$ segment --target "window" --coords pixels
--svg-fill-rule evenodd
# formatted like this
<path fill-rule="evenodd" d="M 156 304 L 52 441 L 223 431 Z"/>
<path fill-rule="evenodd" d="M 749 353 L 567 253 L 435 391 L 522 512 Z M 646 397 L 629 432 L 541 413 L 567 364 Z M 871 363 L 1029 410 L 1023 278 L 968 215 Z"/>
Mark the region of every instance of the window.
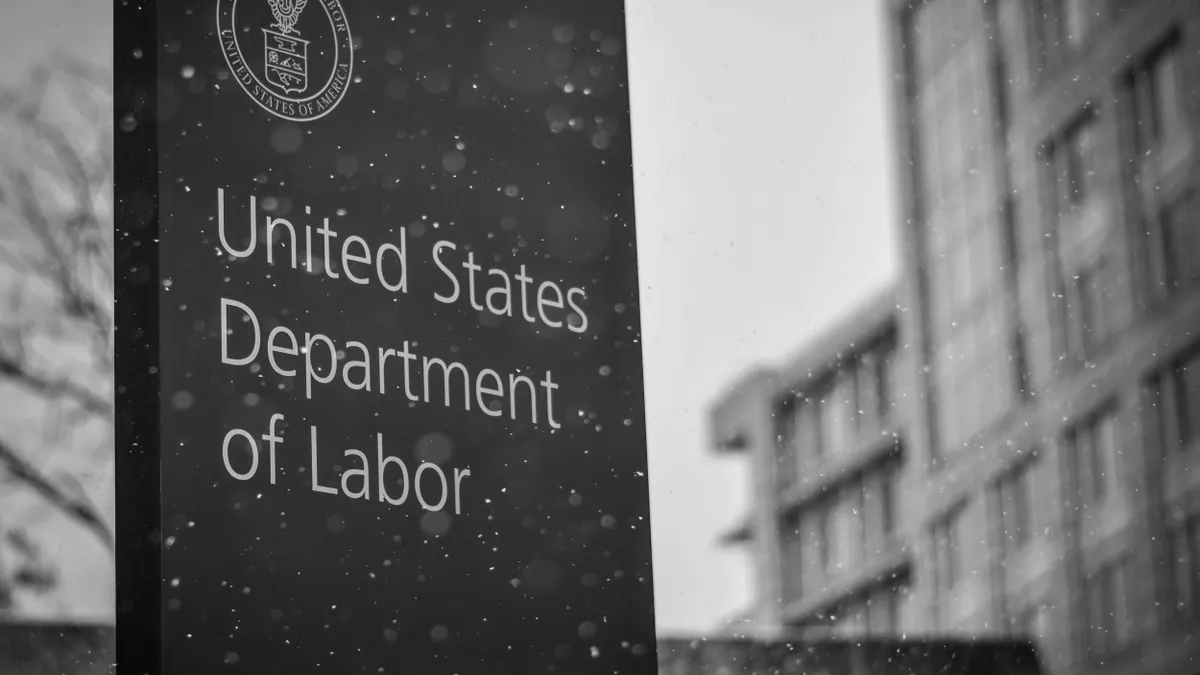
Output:
<path fill-rule="evenodd" d="M 1150 260 L 1158 262 L 1163 268 L 1154 275 L 1170 294 L 1195 285 L 1200 279 L 1200 227 L 1197 223 L 1200 213 L 1194 193 L 1189 193 L 1163 209 L 1160 214 L 1159 221 L 1161 236 L 1161 251 Z"/>
<path fill-rule="evenodd" d="M 776 437 L 777 465 L 776 469 L 777 486 L 782 490 L 791 487 L 799 473 L 797 464 L 799 447 L 796 441 L 800 425 L 799 414 L 800 402 L 794 397 L 788 397 L 777 405 L 776 417 L 778 428 Z"/>
<path fill-rule="evenodd" d="M 858 485 L 854 489 L 844 489 L 833 506 L 831 548 L 831 555 L 826 568 L 831 574 L 844 572 L 851 569 L 861 561 L 864 537 L 862 520 L 860 516 L 862 509 L 862 493 Z"/>
<path fill-rule="evenodd" d="M 1094 0 L 1039 0 L 1036 17 L 1041 22 L 1043 39 L 1042 50 L 1043 65 L 1052 65 L 1062 62 L 1068 54 L 1081 48 L 1087 43 L 1100 19 L 1099 11 L 1101 3 Z"/>
<path fill-rule="evenodd" d="M 899 596 L 900 590 L 896 588 L 888 588 L 872 595 L 867 601 L 868 609 L 868 632 L 873 635 L 888 635 L 897 632 L 899 624 Z"/>
<path fill-rule="evenodd" d="M 895 527 L 894 518 L 894 484 L 897 472 L 895 465 L 890 464 L 880 470 L 866 477 L 862 485 L 863 510 L 864 520 L 863 533 L 867 556 L 881 555 L 888 550 Z"/>
<path fill-rule="evenodd" d="M 1095 7 L 1098 3 L 1094 0 L 1059 0 L 1061 25 L 1060 36 L 1067 46 L 1074 49 L 1081 47 L 1088 39 L 1096 12 Z"/>
<path fill-rule="evenodd" d="M 898 469 L 893 465 L 888 468 L 882 476 L 881 493 L 880 497 L 882 512 L 882 529 L 885 540 L 889 540 L 895 533 L 895 488 L 894 484 L 898 476 Z"/>
<path fill-rule="evenodd" d="M 1059 192 L 1062 206 L 1060 212 L 1083 205 L 1098 189 L 1098 122 L 1094 113 L 1088 111 L 1066 131 L 1057 150 L 1057 160 L 1060 188 Z"/>
<path fill-rule="evenodd" d="M 1131 609 L 1127 595 L 1128 587 L 1128 563 L 1122 558 L 1105 565 L 1093 572 L 1086 581 L 1086 593 L 1089 627 L 1088 637 L 1089 651 L 1093 660 L 1101 660 L 1118 652 L 1129 643 L 1131 636 Z"/>
<path fill-rule="evenodd" d="M 1180 45 L 1178 34 L 1174 34 L 1132 70 L 1130 82 L 1134 103 L 1139 155 L 1146 158 L 1153 173 L 1147 180 L 1154 181 L 1163 178 L 1178 158 L 1169 156 L 1169 150 L 1189 148 L 1186 138 L 1188 125 L 1182 99 L 1183 86 L 1180 68 Z M 1197 208 L 1195 196 L 1188 194 L 1180 195 L 1169 189 L 1161 192 L 1156 191 L 1148 210 L 1156 213 L 1146 229 L 1147 260 L 1149 265 L 1149 282 L 1155 291 L 1169 295 L 1200 282 L 1200 235 L 1196 226 Z"/>
<path fill-rule="evenodd" d="M 821 456 L 818 403 L 809 397 L 801 396 L 796 399 L 792 412 L 792 435 L 794 447 L 794 452 L 798 457 L 806 460 Z"/>
<path fill-rule="evenodd" d="M 854 435 L 855 415 L 854 384 L 852 375 L 839 371 L 831 377 L 820 399 L 820 419 L 819 423 L 820 443 L 819 453 L 825 455 L 838 455 L 851 448 Z"/>
<path fill-rule="evenodd" d="M 872 350 L 861 354 L 856 361 L 857 389 L 857 425 L 860 433 L 869 433 L 877 429 L 883 417 L 883 412 L 880 399 L 882 387 L 879 364 L 880 356 L 876 351 Z"/>
<path fill-rule="evenodd" d="M 1179 412 L 1179 436 L 1182 444 L 1189 445 L 1200 438 L 1200 348 L 1179 361 L 1175 369 L 1175 390 L 1176 408 Z"/>
<path fill-rule="evenodd" d="M 877 428 L 882 417 L 879 400 L 880 390 L 878 360 L 878 354 L 872 351 L 866 351 L 856 359 L 855 368 L 857 379 L 856 385 L 857 405 L 857 428 L 860 433 L 869 433 Z"/>
<path fill-rule="evenodd" d="M 791 600 L 801 598 L 803 591 L 803 548 L 804 538 L 802 534 L 800 520 L 797 513 L 792 513 L 786 517 L 783 524 L 784 533 L 784 560 L 782 565 L 783 583 L 783 592 L 786 599 Z"/>
<path fill-rule="evenodd" d="M 893 345 L 889 340 L 881 342 L 859 355 L 855 362 L 857 406 L 857 427 L 860 433 L 872 434 L 887 420 L 890 412 L 891 400 Z"/>
<path fill-rule="evenodd" d="M 1000 524 L 1003 537 L 1003 549 L 1006 555 L 1019 550 L 1027 544 L 1032 535 L 1033 491 L 1033 478 L 1036 465 L 1036 455 L 1023 459 L 999 478 L 996 487 Z"/>
<path fill-rule="evenodd" d="M 1157 432 L 1164 455 L 1179 450 L 1190 449 L 1200 442 L 1200 345 L 1194 347 L 1150 378 L 1147 385 L 1148 404 L 1152 411 L 1150 421 L 1157 425 Z"/>
<path fill-rule="evenodd" d="M 1079 356 L 1085 358 L 1093 356 L 1112 336 L 1117 330 L 1116 312 L 1114 298 L 1120 281 L 1115 274 L 1116 268 L 1102 257 L 1076 271 L 1072 292 L 1074 302 L 1068 311 L 1071 319 L 1072 351 Z"/>
<path fill-rule="evenodd" d="M 933 548 L 933 563 L 935 579 L 935 586 L 940 596 L 949 595 L 960 581 L 963 570 L 961 538 L 959 530 L 966 505 L 960 505 L 953 508 L 933 524 L 932 530 Z"/>
<path fill-rule="evenodd" d="M 1125 287 L 1124 269 L 1104 253 L 1104 243 L 1112 226 L 1097 205 L 1102 205 L 1104 187 L 1098 169 L 1102 165 L 1099 118 L 1093 110 L 1087 109 L 1054 141 L 1049 155 L 1052 178 L 1057 184 L 1058 206 L 1055 234 L 1062 280 L 1063 329 L 1059 334 L 1059 345 L 1077 360 L 1093 357 L 1095 350 L 1106 343 L 1127 318 L 1128 307 L 1118 302 Z"/>
<path fill-rule="evenodd" d="M 1011 195 L 1007 195 L 1003 198 L 1002 207 L 1002 218 L 1001 222 L 1002 234 L 1003 264 L 1007 273 L 1009 284 L 1015 286 L 1020 262 L 1021 252 L 1017 222 L 1015 198 Z"/>
<path fill-rule="evenodd" d="M 830 523 L 832 512 L 828 505 L 820 508 L 818 519 L 818 543 L 820 555 L 820 566 L 822 571 L 828 574 L 832 567 L 833 555 L 832 527 Z"/>
<path fill-rule="evenodd" d="M 1181 83 L 1179 64 L 1179 49 L 1177 40 L 1173 38 L 1157 50 L 1138 68 L 1133 71 L 1133 85 L 1136 105 L 1139 145 L 1144 154 L 1158 150 L 1166 143 L 1179 137 L 1187 128 L 1180 95 Z"/>
<path fill-rule="evenodd" d="M 885 419 L 889 417 L 894 403 L 893 389 L 895 385 L 894 380 L 895 373 L 896 345 L 890 340 L 881 348 L 877 362 L 879 391 L 878 396 L 878 404 L 881 417 Z"/>
<path fill-rule="evenodd" d="M 1033 393 L 1032 374 L 1030 370 L 1027 347 L 1027 336 L 1023 326 L 1019 325 L 1013 330 L 1012 337 L 1011 357 L 1014 385 L 1021 399 L 1025 401 L 1031 400 Z"/>
<path fill-rule="evenodd" d="M 1069 442 L 1075 461 L 1077 481 L 1081 498 L 1085 504 L 1094 504 L 1104 501 L 1117 492 L 1119 471 L 1118 460 L 1119 455 L 1117 447 L 1115 407 L 1110 406 L 1087 419 L 1069 433 Z"/>
<path fill-rule="evenodd" d="M 1200 517 L 1194 517 L 1176 527 L 1169 542 L 1171 570 L 1170 596 L 1174 603 L 1173 609 L 1176 616 L 1182 618 L 1200 618 Z"/>

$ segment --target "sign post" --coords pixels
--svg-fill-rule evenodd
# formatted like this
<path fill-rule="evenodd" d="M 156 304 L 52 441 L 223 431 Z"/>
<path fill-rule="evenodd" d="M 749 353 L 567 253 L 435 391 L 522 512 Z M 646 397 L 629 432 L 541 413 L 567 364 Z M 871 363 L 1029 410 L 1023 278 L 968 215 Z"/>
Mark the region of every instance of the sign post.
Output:
<path fill-rule="evenodd" d="M 118 673 L 519 673 L 654 672 L 656 668 L 647 473 L 624 19 L 621 0 L 466 0 L 408 4 L 376 0 L 176 0 L 117 6 L 118 387 Z"/>

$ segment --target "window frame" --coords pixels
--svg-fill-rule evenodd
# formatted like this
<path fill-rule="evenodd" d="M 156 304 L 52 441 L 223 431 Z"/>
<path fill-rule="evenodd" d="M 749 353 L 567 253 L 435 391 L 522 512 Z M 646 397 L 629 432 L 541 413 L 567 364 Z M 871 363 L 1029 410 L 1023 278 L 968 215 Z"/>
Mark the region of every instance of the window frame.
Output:
<path fill-rule="evenodd" d="M 785 491 L 795 484 L 799 474 L 800 450 L 798 441 L 800 432 L 799 415 L 802 399 L 795 394 L 789 394 L 775 400 L 775 436 L 776 486 L 779 491 Z"/>
<path fill-rule="evenodd" d="M 785 601 L 798 599 L 803 597 L 805 580 L 804 567 L 804 543 L 803 520 L 800 512 L 792 511 L 785 514 L 782 520 L 782 549 L 781 553 L 782 563 L 780 567 L 782 590 L 785 597 Z"/>
<path fill-rule="evenodd" d="M 1190 228 L 1171 228 L 1172 219 L 1200 216 L 1200 196 L 1179 173 L 1165 165 L 1170 150 L 1187 146 L 1181 140 L 1191 132 L 1184 71 L 1188 66 L 1183 32 L 1178 25 L 1171 25 L 1149 49 L 1143 52 L 1126 72 L 1123 83 L 1131 104 L 1125 107 L 1125 114 L 1130 116 L 1137 173 L 1134 178 L 1139 188 L 1144 206 L 1143 261 L 1146 288 L 1142 294 L 1152 302 L 1161 302 L 1200 284 L 1200 274 L 1186 275 L 1185 270 L 1200 264 L 1200 254 L 1187 254 L 1200 244 L 1200 235 L 1189 241 L 1173 242 L 1172 237 Z M 1172 64 L 1170 80 L 1165 80 L 1161 69 L 1164 63 Z M 1163 101 L 1166 90 L 1173 91 L 1172 102 Z"/>
<path fill-rule="evenodd" d="M 831 502 L 824 502 L 817 510 L 817 522 L 820 569 L 823 577 L 827 578 L 831 576 L 831 572 L 833 557 L 833 548 L 834 544 L 831 537 L 834 528 L 831 522 L 833 518 L 833 511 L 831 507 Z"/>
<path fill-rule="evenodd" d="M 967 512 L 968 502 L 964 499 L 947 509 L 934 519 L 930 527 L 933 546 L 933 556 L 934 586 L 939 604 L 954 593 L 964 578 L 959 552 L 962 545 L 958 531 L 960 520 Z"/>
<path fill-rule="evenodd" d="M 1186 450 L 1200 443 L 1200 404 L 1200 345 L 1194 345 L 1174 360 L 1170 368 L 1171 392 L 1176 419 L 1175 424 L 1178 450 Z M 1192 377 L 1196 379 L 1198 385 L 1195 391 L 1189 391 L 1187 372 L 1193 369 L 1197 372 Z M 1192 415 L 1193 411 L 1199 415 Z"/>
<path fill-rule="evenodd" d="M 1182 65 L 1180 57 L 1183 50 L 1182 37 L 1178 27 L 1173 27 L 1130 71 L 1130 86 L 1133 97 L 1137 147 L 1139 157 L 1150 153 L 1157 154 L 1168 139 L 1164 129 L 1164 117 L 1161 96 L 1160 67 L 1165 62 L 1173 65 L 1173 79 L 1175 115 L 1180 123 L 1186 125 L 1186 112 L 1181 95 L 1184 83 L 1180 69 Z"/>
<path fill-rule="evenodd" d="M 1080 418 L 1067 430 L 1066 439 L 1072 460 L 1073 476 L 1081 502 L 1085 507 L 1100 506 L 1119 496 L 1123 488 L 1119 443 L 1119 409 L 1117 400 L 1110 400 Z M 1113 446 L 1110 453 L 1101 461 L 1112 466 L 1104 466 L 1098 473 L 1096 457 L 1100 454 L 1097 439 L 1101 437 L 1100 429 L 1106 424 L 1111 426 L 1110 436 Z"/>
<path fill-rule="evenodd" d="M 1176 523 L 1171 527 L 1168 538 L 1170 571 L 1169 580 L 1170 618 L 1200 621 L 1200 515 L 1194 515 Z"/>
<path fill-rule="evenodd" d="M 1114 290 L 1111 286 L 1114 276 L 1114 260 L 1110 254 L 1101 253 L 1075 270 L 1071 286 L 1071 298 L 1074 302 L 1074 312 L 1069 312 L 1071 323 L 1071 331 L 1074 335 L 1072 350 L 1078 357 L 1085 359 L 1094 358 L 1108 346 L 1118 332 L 1118 324 L 1114 316 L 1116 308 L 1112 306 Z"/>
<path fill-rule="evenodd" d="M 1177 454 L 1200 448 L 1200 421 L 1196 421 L 1200 413 L 1200 385 L 1194 393 L 1187 390 L 1185 371 L 1195 366 L 1200 373 L 1200 341 L 1186 347 L 1160 365 L 1144 379 L 1143 389 L 1148 415 L 1146 424 L 1152 424 L 1156 433 L 1157 451 L 1160 457 L 1168 460 Z M 1198 415 L 1192 415 L 1187 409 L 1189 405 L 1196 409 Z"/>
<path fill-rule="evenodd" d="M 1035 449 L 1030 451 L 1004 470 L 995 481 L 994 488 L 999 508 L 999 526 L 1003 539 L 1002 554 L 1005 558 L 1009 558 L 1025 549 L 1035 537 L 1034 530 L 1035 497 L 1036 489 L 1034 483 L 1035 473 L 1040 463 L 1040 452 Z M 1008 509 L 1011 500 L 1018 512 L 1015 516 L 1018 522 L 1014 525 Z M 1012 535 L 1015 531 L 1019 536 L 1014 539 Z"/>
<path fill-rule="evenodd" d="M 1088 573 L 1084 581 L 1084 599 L 1087 622 L 1086 643 L 1089 661 L 1096 664 L 1119 654 L 1130 647 L 1136 641 L 1135 628 L 1130 611 L 1132 603 L 1130 576 L 1132 572 L 1134 557 L 1126 552 L 1109 559 Z M 1098 592 L 1101 606 L 1097 608 L 1096 603 Z"/>
<path fill-rule="evenodd" d="M 1075 9 L 1088 8 L 1101 10 L 1090 14 L 1085 11 L 1079 17 L 1081 30 L 1077 39 L 1071 39 L 1068 27 L 1073 0 L 1040 0 L 1029 7 L 1029 19 L 1036 27 L 1039 66 L 1052 74 L 1059 71 L 1092 45 L 1106 18 L 1100 3 L 1093 0 L 1081 0 Z"/>
<path fill-rule="evenodd" d="M 1059 221 L 1066 215 L 1082 210 L 1093 196 L 1101 192 L 1097 185 L 1097 147 L 1101 140 L 1102 120 L 1098 107 L 1089 101 L 1085 103 L 1057 135 L 1052 145 L 1052 153 L 1056 186 L 1055 191 Z"/>
<path fill-rule="evenodd" d="M 1184 276 L 1181 270 L 1181 259 L 1187 251 L 1195 258 L 1194 262 L 1200 265 L 1200 254 L 1195 251 L 1194 245 L 1200 245 L 1200 236 L 1192 232 L 1193 241 L 1173 241 L 1179 230 L 1186 232 L 1195 228 L 1189 228 L 1192 219 L 1200 215 L 1200 190 L 1185 190 L 1157 210 L 1155 226 L 1158 230 L 1157 249 L 1151 256 L 1151 261 L 1159 263 L 1160 268 L 1154 272 L 1153 276 L 1157 277 L 1166 295 L 1175 297 L 1200 283 L 1200 273 L 1193 272 L 1190 278 Z M 1183 222 L 1181 226 L 1176 227 L 1176 219 Z"/>

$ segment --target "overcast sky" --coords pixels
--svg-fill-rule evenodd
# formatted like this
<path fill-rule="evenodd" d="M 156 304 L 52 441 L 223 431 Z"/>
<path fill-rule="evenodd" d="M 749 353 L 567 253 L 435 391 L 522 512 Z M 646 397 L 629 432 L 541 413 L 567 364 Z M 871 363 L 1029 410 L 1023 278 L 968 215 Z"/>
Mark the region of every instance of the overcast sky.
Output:
<path fill-rule="evenodd" d="M 703 415 L 725 385 L 755 363 L 776 363 L 889 280 L 894 271 L 891 169 L 879 0 L 814 3 L 783 0 L 627 0 L 640 264 L 642 277 L 657 614 L 661 630 L 703 630 L 751 602 L 746 558 L 714 547 L 716 536 L 734 523 L 745 509 L 748 479 L 740 460 L 713 457 Z"/>
<path fill-rule="evenodd" d="M 706 435 L 705 410 L 724 385 L 754 364 L 779 361 L 882 285 L 894 274 L 892 205 L 879 0 L 810 3 L 780 0 L 719 0 L 627 0 L 639 234 L 658 621 L 662 632 L 701 632 L 746 607 L 751 591 L 744 556 L 716 548 L 717 535 L 736 521 L 746 505 L 746 474 L 741 460 L 714 458 Z M 110 61 L 112 4 L 104 0 L 0 0 L 0 81 L 10 82 L 35 61 L 59 51 Z M 67 582 L 94 603 L 111 602 L 111 594 L 94 592 L 104 579 L 73 578 Z"/>

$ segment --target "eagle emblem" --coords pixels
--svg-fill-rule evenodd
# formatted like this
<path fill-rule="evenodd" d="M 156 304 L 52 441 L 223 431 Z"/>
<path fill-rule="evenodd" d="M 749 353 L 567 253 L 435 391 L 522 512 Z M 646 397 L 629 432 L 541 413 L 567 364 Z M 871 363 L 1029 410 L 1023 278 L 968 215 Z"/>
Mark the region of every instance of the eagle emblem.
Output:
<path fill-rule="evenodd" d="M 275 22 L 272 27 L 277 28 L 282 34 L 288 35 L 296 32 L 295 25 L 308 0 L 268 0 Z"/>
<path fill-rule="evenodd" d="M 270 28 L 263 28 L 265 43 L 265 81 L 285 94 L 299 95 L 306 91 L 308 84 L 308 58 L 307 51 L 308 41 L 301 38 L 295 26 L 308 0 L 268 0 L 275 21 Z"/>

